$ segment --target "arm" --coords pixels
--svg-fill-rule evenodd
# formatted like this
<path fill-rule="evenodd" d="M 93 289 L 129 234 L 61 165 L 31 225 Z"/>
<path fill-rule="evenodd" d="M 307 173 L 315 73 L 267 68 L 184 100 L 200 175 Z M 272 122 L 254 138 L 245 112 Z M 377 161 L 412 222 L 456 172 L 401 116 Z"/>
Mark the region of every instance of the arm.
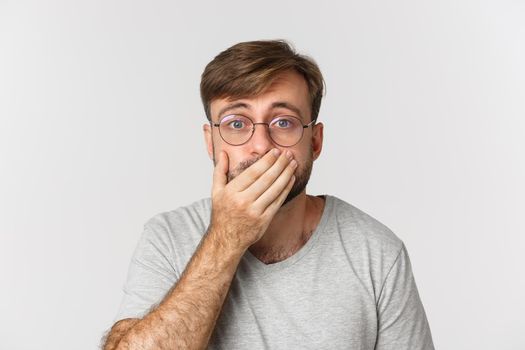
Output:
<path fill-rule="evenodd" d="M 279 156 L 270 152 L 229 183 L 227 181 L 228 159 L 225 153 L 219 154 L 219 161 L 215 168 L 212 195 L 212 216 L 209 228 L 178 281 L 158 306 L 141 319 L 128 319 L 117 322 L 110 331 L 104 349 L 167 349 L 180 348 L 201 349 L 207 346 L 239 262 L 248 247 L 262 237 L 273 217 L 284 201 L 294 182 L 293 174 L 295 167 L 284 154 Z"/>
<path fill-rule="evenodd" d="M 410 260 L 405 246 L 403 245 L 396 259 L 387 276 L 381 291 L 378 303 L 378 335 L 375 350 L 395 350 L 399 349 L 430 350 L 434 349 L 431 333 L 424 309 L 418 293 L 411 267 Z"/>
<path fill-rule="evenodd" d="M 113 328 L 108 339 L 113 341 L 115 349 L 124 349 L 205 348 L 212 332 L 239 261 L 242 256 L 241 250 L 225 249 L 223 245 L 216 243 L 215 238 L 216 234 L 210 231 L 206 235 L 197 249 L 180 279 L 159 306 L 140 320 L 127 321 L 121 325 L 117 323 Z M 106 349 L 112 349 L 108 341 Z M 121 337 L 119 341 L 117 334 Z"/>

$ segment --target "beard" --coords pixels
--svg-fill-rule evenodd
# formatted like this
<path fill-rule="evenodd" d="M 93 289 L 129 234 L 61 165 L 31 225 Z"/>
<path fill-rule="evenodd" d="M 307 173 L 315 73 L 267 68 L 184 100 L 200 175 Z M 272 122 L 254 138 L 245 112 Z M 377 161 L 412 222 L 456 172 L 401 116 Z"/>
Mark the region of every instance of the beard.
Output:
<path fill-rule="evenodd" d="M 307 159 L 303 165 L 298 163 L 298 167 L 296 168 L 295 175 L 296 179 L 291 189 L 286 198 L 281 206 L 285 205 L 292 200 L 298 195 L 305 190 L 307 184 L 310 178 L 313 165 L 313 150 L 310 148 Z M 263 156 L 256 157 L 258 158 L 243 161 L 236 166 L 235 168 L 227 173 L 227 181 L 229 182 L 253 164 L 263 157 Z M 214 165 L 216 162 L 214 156 Z"/>

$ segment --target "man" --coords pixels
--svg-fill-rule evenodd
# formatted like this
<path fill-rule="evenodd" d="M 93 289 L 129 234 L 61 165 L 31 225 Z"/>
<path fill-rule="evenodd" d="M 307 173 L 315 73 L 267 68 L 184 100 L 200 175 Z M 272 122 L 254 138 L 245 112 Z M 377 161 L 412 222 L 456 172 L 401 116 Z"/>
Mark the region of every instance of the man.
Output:
<path fill-rule="evenodd" d="M 297 54 L 285 41 L 256 41 L 237 44 L 221 53 L 205 68 L 201 83 L 201 94 L 208 121 L 203 129 L 208 152 L 215 165 L 211 197 L 172 211 L 159 214 L 148 221 L 131 262 L 122 303 L 114 325 L 105 339 L 106 349 L 434 349 L 428 323 L 415 285 L 407 252 L 403 244 L 388 228 L 355 207 L 333 196 L 309 196 L 305 191 L 313 163 L 320 155 L 323 141 L 323 124 L 317 122 L 324 84 L 320 70 L 310 58 Z"/>

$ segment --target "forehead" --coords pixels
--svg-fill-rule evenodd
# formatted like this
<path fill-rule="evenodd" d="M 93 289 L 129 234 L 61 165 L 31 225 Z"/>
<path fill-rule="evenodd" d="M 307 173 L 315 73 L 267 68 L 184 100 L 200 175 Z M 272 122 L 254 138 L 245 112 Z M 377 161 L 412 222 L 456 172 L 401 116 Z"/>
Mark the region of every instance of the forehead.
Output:
<path fill-rule="evenodd" d="M 267 88 L 265 88 L 259 95 L 240 98 L 225 97 L 212 100 L 210 104 L 210 110 L 212 119 L 216 119 L 225 114 L 220 112 L 234 105 L 241 110 L 248 110 L 254 113 L 261 113 L 272 109 L 283 108 L 291 110 L 302 116 L 305 120 L 309 119 L 310 113 L 310 98 L 307 84 L 302 75 L 294 71 L 287 71 L 278 75 Z"/>

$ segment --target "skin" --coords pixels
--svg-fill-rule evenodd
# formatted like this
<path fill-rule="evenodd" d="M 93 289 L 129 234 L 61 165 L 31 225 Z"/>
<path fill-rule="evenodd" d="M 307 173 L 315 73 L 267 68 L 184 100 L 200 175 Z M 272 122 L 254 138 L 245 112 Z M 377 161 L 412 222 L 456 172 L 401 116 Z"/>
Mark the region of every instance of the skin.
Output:
<path fill-rule="evenodd" d="M 311 162 L 319 156 L 322 147 L 323 129 L 322 124 L 318 124 L 313 130 L 308 127 L 301 141 L 296 146 L 285 148 L 276 146 L 268 136 L 266 128 L 258 128 L 251 140 L 243 146 L 231 146 L 224 143 L 216 131 L 205 125 L 204 132 L 208 153 L 215 163 L 212 191 L 212 210 L 210 224 L 207 231 L 178 281 L 159 304 L 141 319 L 126 319 L 116 322 L 103 340 L 105 350 L 122 349 L 203 349 L 207 346 L 238 265 L 247 249 L 262 261 L 269 263 L 283 260 L 302 247 L 319 221 L 324 205 L 323 199 L 306 195 L 304 190 L 283 206 L 295 182 L 295 176 L 308 171 Z M 244 99 L 246 112 L 256 121 L 266 121 L 276 114 L 284 113 L 290 114 L 289 110 L 271 108 L 272 103 L 284 101 L 298 107 L 305 123 L 309 122 L 308 90 L 305 82 L 298 73 L 288 72 L 279 77 L 264 93 L 251 99 Z M 218 120 L 218 111 L 231 101 L 217 100 L 212 102 L 211 109 L 214 122 Z M 246 169 L 238 164 L 259 159 Z"/>
<path fill-rule="evenodd" d="M 317 197 L 309 196 L 303 191 L 279 210 L 272 219 L 264 235 L 249 248 L 250 252 L 264 262 L 269 263 L 280 261 L 292 255 L 301 248 L 317 225 L 324 207 L 324 199 Z M 308 94 L 308 87 L 303 77 L 295 71 L 287 71 L 279 76 L 261 95 L 247 99 L 241 99 L 233 101 L 228 99 L 218 99 L 211 102 L 210 109 L 213 122 L 218 122 L 223 115 L 237 113 L 249 116 L 255 122 L 267 122 L 277 115 L 286 114 L 298 117 L 306 124 L 310 122 L 311 109 Z M 306 128 L 300 142 L 292 147 L 283 147 L 276 144 L 270 138 L 266 127 L 258 126 L 249 142 L 240 146 L 232 146 L 223 141 L 217 129 L 206 123 L 203 127 L 205 140 L 209 156 L 215 163 L 216 155 L 223 151 L 228 155 L 228 172 L 230 177 L 235 177 L 240 173 L 239 164 L 255 159 L 264 155 L 272 149 L 278 149 L 283 153 L 289 152 L 298 165 L 295 174 L 308 172 L 307 167 L 320 156 L 323 140 L 323 123 L 318 123 L 313 127 Z M 296 107 L 299 111 L 294 111 L 284 107 L 272 108 L 272 104 L 277 102 L 285 102 Z M 226 106 L 243 102 L 246 107 L 232 109 L 219 114 Z"/>

